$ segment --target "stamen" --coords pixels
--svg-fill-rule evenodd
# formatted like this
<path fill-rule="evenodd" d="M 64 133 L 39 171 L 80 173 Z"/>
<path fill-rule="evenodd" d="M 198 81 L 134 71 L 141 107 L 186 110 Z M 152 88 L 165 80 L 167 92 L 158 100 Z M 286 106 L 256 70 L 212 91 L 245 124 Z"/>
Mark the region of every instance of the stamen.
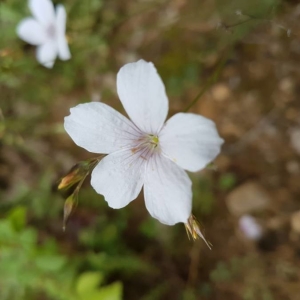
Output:
<path fill-rule="evenodd" d="M 151 157 L 154 153 L 160 150 L 159 145 L 159 137 L 155 135 L 151 134 L 150 134 L 142 136 L 138 139 L 137 140 L 137 145 L 131 149 L 132 154 L 140 154 L 140 157 L 145 160 L 146 160 Z M 145 154 L 146 152 L 146 156 Z"/>

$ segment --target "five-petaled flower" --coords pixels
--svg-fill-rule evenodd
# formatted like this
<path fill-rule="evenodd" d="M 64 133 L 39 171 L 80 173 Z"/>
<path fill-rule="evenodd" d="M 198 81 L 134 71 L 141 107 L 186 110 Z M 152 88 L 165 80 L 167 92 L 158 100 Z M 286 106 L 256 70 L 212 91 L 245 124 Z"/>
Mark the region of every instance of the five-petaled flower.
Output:
<path fill-rule="evenodd" d="M 104 195 L 105 199 L 111 208 L 121 208 L 125 206 L 137 197 L 143 186 L 146 207 L 151 215 L 162 223 L 170 225 L 180 222 L 187 223 L 191 214 L 192 198 L 191 181 L 184 170 L 195 172 L 201 170 L 218 155 L 223 140 L 219 137 L 214 122 L 204 117 L 191 113 L 177 113 L 165 123 L 168 111 L 168 101 L 163 83 L 153 64 L 141 60 L 135 63 L 129 63 L 122 67 L 117 76 L 117 91 L 124 108 L 130 118 L 128 119 L 106 104 L 93 102 L 79 105 L 71 109 L 71 114 L 65 118 L 64 128 L 77 145 L 84 148 L 90 152 L 109 154 L 98 163 L 92 173 L 91 184 L 97 193 Z"/>
<path fill-rule="evenodd" d="M 37 60 L 44 66 L 51 69 L 57 56 L 62 60 L 68 60 L 71 56 L 65 35 L 66 17 L 66 12 L 63 5 L 57 5 L 55 12 L 53 4 L 50 0 L 29 0 L 28 5 L 34 17 L 35 18 L 29 17 L 21 21 L 17 27 L 17 33 L 20 38 L 30 44 L 38 46 L 36 54 Z"/>

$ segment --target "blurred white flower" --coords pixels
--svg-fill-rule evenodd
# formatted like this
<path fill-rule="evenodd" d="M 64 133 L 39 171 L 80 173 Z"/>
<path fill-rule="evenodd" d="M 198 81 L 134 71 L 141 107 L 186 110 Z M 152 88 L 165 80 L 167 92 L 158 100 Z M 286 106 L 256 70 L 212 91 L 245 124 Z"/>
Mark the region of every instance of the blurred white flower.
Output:
<path fill-rule="evenodd" d="M 257 223 L 256 219 L 249 215 L 243 215 L 239 220 L 239 227 L 243 234 L 249 239 L 254 240 L 259 240 L 262 235 L 263 231 L 261 226 Z"/>
<path fill-rule="evenodd" d="M 51 69 L 57 56 L 62 60 L 68 60 L 71 56 L 65 35 L 66 17 L 66 12 L 63 5 L 57 5 L 55 11 L 53 4 L 50 0 L 29 0 L 28 6 L 32 13 L 33 17 L 26 18 L 19 23 L 17 27 L 17 33 L 20 38 L 30 44 L 37 46 L 36 58 L 44 66 Z"/>
<path fill-rule="evenodd" d="M 171 225 L 180 222 L 187 223 L 191 213 L 192 194 L 191 181 L 184 169 L 193 172 L 201 170 L 218 155 L 223 140 L 219 137 L 214 123 L 210 120 L 192 113 L 177 113 L 164 124 L 168 111 L 168 100 L 163 83 L 153 64 L 141 60 L 135 63 L 129 63 L 122 67 L 117 76 L 117 91 L 124 108 L 131 120 L 128 119 L 106 104 L 100 103 L 91 103 L 81 104 L 71 109 L 71 114 L 65 118 L 64 128 L 77 145 L 93 153 L 103 153 L 109 155 L 102 159 L 92 172 L 91 184 L 96 191 L 104 196 L 110 207 L 115 208 L 123 208 L 138 196 L 143 186 L 146 207 L 151 215 L 164 224 Z"/>
<path fill-rule="evenodd" d="M 241 9 L 240 11 L 239 9 L 235 11 L 235 14 L 238 16 L 242 16 L 243 15 Z"/>

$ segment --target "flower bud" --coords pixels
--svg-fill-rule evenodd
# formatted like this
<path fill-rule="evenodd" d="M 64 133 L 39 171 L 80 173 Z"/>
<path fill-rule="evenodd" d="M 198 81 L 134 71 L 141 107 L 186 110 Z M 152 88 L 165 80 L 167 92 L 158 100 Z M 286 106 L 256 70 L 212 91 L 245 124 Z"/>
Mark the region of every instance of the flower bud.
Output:
<path fill-rule="evenodd" d="M 67 220 L 71 213 L 75 205 L 76 207 L 77 203 L 77 195 L 76 191 L 66 199 L 64 206 L 64 210 L 63 225 L 63 231 L 65 231 L 66 225 Z"/>
<path fill-rule="evenodd" d="M 67 189 L 85 178 L 92 169 L 93 169 L 95 165 L 99 160 L 97 157 L 96 159 L 92 159 L 84 161 L 82 161 L 73 166 L 67 175 L 61 179 L 59 185 L 58 184 L 58 189 Z"/>

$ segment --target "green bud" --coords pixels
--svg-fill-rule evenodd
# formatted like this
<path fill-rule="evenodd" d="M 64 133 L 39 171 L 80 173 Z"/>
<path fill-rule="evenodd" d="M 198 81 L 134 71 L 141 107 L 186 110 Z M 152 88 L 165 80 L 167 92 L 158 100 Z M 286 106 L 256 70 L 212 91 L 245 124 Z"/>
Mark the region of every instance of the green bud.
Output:
<path fill-rule="evenodd" d="M 96 158 L 85 161 L 82 161 L 73 166 L 66 176 L 61 179 L 59 185 L 58 184 L 58 189 L 67 189 L 84 179 L 93 169 L 98 162 L 99 162 L 99 158 L 94 159 Z"/>
<path fill-rule="evenodd" d="M 64 209 L 63 226 L 63 230 L 64 232 L 66 227 L 66 223 L 68 219 L 68 218 L 72 212 L 74 207 L 77 205 L 77 193 L 75 192 L 67 198 L 64 205 Z"/>

